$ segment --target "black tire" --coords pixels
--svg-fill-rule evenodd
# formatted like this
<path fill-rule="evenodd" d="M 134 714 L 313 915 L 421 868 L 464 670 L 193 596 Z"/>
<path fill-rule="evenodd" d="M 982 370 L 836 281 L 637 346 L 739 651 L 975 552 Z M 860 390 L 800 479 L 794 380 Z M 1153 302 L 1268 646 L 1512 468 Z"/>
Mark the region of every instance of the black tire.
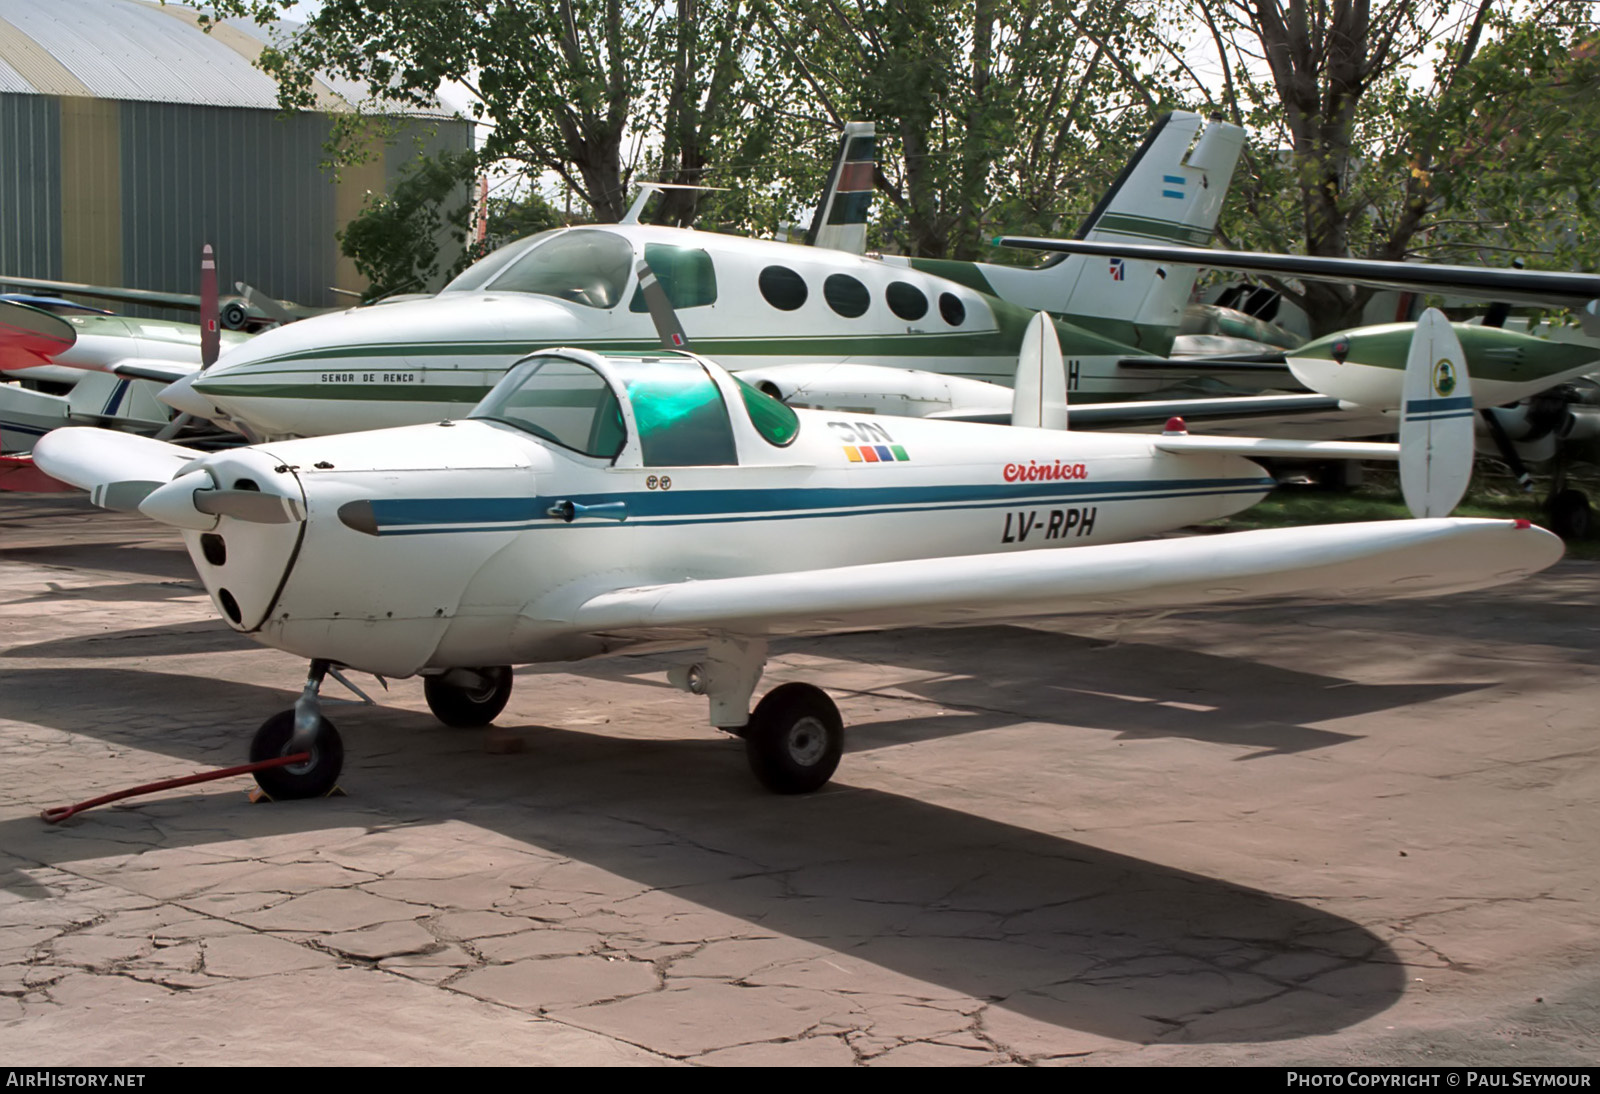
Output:
<path fill-rule="evenodd" d="M 480 727 L 488 724 L 501 713 L 509 700 L 513 684 L 512 669 L 508 666 L 493 666 L 473 670 L 485 677 L 485 683 L 478 688 L 464 687 L 448 683 L 444 675 L 424 676 L 424 692 L 429 708 L 441 722 L 454 727 Z"/>
<path fill-rule="evenodd" d="M 263 791 L 275 800 L 290 800 L 325 796 L 334 789 L 342 769 L 344 754 L 341 737 L 331 722 L 322 717 L 311 750 L 311 759 L 305 763 L 255 771 L 254 777 Z M 289 742 L 294 732 L 295 712 L 291 709 L 273 715 L 256 732 L 250 747 L 250 762 L 258 762 L 286 755 Z"/>
<path fill-rule="evenodd" d="M 843 723 L 835 703 L 821 690 L 806 683 L 789 683 L 772 690 L 757 706 L 743 732 L 748 760 L 755 776 L 768 790 L 781 794 L 801 794 L 816 791 L 827 783 L 839 765 L 843 743 Z"/>
<path fill-rule="evenodd" d="M 1551 497 L 1547 504 L 1547 513 L 1551 530 L 1566 540 L 1577 541 L 1588 539 L 1593 527 L 1593 513 L 1589 500 L 1584 492 L 1574 489 L 1563 489 Z"/>

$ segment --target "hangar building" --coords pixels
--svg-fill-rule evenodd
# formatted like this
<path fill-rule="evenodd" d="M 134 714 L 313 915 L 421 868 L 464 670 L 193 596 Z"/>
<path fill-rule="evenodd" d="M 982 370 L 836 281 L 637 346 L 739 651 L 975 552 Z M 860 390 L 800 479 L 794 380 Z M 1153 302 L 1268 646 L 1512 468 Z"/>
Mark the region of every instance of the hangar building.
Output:
<path fill-rule="evenodd" d="M 322 167 L 332 113 L 349 112 L 362 87 L 328 78 L 317 84 L 320 113 L 280 114 L 275 82 L 252 64 L 274 30 L 235 20 L 203 32 L 193 8 L 133 0 L 0 0 L 0 274 L 180 292 L 198 292 L 198 253 L 205 241 L 217 246 L 222 289 L 241 279 L 272 295 L 312 306 L 348 304 L 330 286 L 359 291 L 367 286 L 339 251 L 334 233 L 359 212 L 368 193 L 387 190 L 417 154 L 417 137 L 428 152 L 472 148 L 472 123 L 444 111 L 398 117 L 399 139 L 366 164 L 344 169 L 339 179 Z"/>

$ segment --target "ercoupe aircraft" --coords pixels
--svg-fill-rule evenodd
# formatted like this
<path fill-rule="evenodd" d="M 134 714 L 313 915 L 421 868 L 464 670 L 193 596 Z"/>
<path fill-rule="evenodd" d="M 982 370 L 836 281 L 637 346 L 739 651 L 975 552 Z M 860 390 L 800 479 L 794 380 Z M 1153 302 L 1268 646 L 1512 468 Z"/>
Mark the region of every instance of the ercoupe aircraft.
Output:
<path fill-rule="evenodd" d="M 916 625 L 958 625 L 1052 614 L 1199 606 L 1253 597 L 1416 596 L 1486 587 L 1539 570 L 1561 556 L 1560 540 L 1524 522 L 1446 519 L 1470 474 L 1471 414 L 1459 349 L 1439 316 L 1418 325 L 1399 445 L 1194 438 L 1176 421 L 1160 436 L 1070 432 L 1058 342 L 1042 315 L 1023 339 L 1012 427 L 794 410 L 690 352 L 547 349 L 520 360 L 467 418 L 372 432 L 261 444 L 208 455 L 163 442 L 100 430 L 61 429 L 38 443 L 38 465 L 110 508 L 134 509 L 179 529 L 216 607 L 234 629 L 312 662 L 300 700 L 262 725 L 251 746 L 253 760 L 300 757 L 256 776 L 274 798 L 326 794 L 338 778 L 344 749 L 317 698 L 326 675 L 343 667 L 388 676 L 422 675 L 429 708 L 449 725 L 486 725 L 507 704 L 514 665 L 671 648 L 706 650 L 670 675 L 677 687 L 708 698 L 711 725 L 742 737 L 754 774 L 776 793 L 812 792 L 831 779 L 842 753 L 843 722 L 831 698 L 811 684 L 785 683 L 750 707 L 773 638 Z M 1244 509 L 1274 486 L 1252 455 L 1397 459 L 1416 520 L 1125 542 Z M 643 269 L 641 289 L 667 343 L 682 340 L 660 288 Z"/>
<path fill-rule="evenodd" d="M 1009 382 L 1023 332 L 1037 310 L 1051 312 L 1066 362 L 1068 388 L 1082 398 L 1149 393 L 1193 378 L 1195 367 L 1177 362 L 1168 370 L 1120 370 L 1120 359 L 1167 353 L 1183 318 L 1194 273 L 1136 261 L 1114 267 L 1072 259 L 1031 270 L 963 262 L 875 259 L 837 250 L 636 224 L 557 229 L 510 244 L 477 262 L 435 297 L 317 317 L 267 332 L 162 395 L 171 405 L 198 416 L 246 422 L 262 436 L 303 436 L 430 421 L 468 412 L 521 355 L 554 344 L 622 354 L 649 351 L 656 343 L 652 324 L 631 277 L 641 258 L 654 268 L 696 345 L 732 370 L 837 363 L 920 368 L 961 377 Z M 1243 136 L 1236 127 L 1179 111 L 1163 119 L 1087 223 L 1088 238 L 1209 240 Z M 1253 371 L 1218 377 L 1251 384 L 1260 374 Z"/>

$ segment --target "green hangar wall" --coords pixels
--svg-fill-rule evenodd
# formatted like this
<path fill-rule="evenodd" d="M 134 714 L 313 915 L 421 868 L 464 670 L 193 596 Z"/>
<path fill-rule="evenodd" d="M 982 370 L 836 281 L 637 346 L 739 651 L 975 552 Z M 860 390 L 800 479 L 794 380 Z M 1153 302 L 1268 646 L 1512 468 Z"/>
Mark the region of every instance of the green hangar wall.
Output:
<path fill-rule="evenodd" d="M 371 161 L 335 174 L 322 166 L 332 121 L 327 113 L 280 114 L 273 82 L 250 64 L 270 30 L 224 24 L 208 35 L 199 30 L 190 9 L 124 0 L 0 0 L 0 274 L 184 292 L 196 291 L 199 248 L 208 241 L 217 247 L 222 285 L 244 280 L 271 295 L 318 307 L 349 302 L 330 287 L 361 291 L 366 284 L 339 253 L 334 233 L 358 213 L 369 193 L 388 189 L 419 149 L 461 151 L 472 147 L 471 122 L 442 114 L 393 116 L 395 142 L 378 147 Z M 359 90 L 324 82 L 317 88 L 324 111 L 346 111 Z"/>

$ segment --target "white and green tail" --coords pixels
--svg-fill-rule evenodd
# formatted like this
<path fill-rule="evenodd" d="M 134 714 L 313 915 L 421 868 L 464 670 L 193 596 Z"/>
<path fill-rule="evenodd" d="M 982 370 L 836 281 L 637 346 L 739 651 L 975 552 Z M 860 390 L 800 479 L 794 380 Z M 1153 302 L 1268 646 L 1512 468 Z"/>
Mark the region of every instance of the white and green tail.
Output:
<path fill-rule="evenodd" d="M 1157 123 L 1111 188 L 1084 221 L 1075 237 L 1092 241 L 1149 242 L 1202 246 L 1209 244 L 1243 144 L 1244 132 L 1239 127 L 1186 112 L 1171 112 Z M 1026 308 L 1046 311 L 1155 353 L 1163 353 L 1180 324 L 1198 269 L 1130 259 L 1064 255 L 1038 270 L 980 264 L 979 269 L 998 297 Z"/>

